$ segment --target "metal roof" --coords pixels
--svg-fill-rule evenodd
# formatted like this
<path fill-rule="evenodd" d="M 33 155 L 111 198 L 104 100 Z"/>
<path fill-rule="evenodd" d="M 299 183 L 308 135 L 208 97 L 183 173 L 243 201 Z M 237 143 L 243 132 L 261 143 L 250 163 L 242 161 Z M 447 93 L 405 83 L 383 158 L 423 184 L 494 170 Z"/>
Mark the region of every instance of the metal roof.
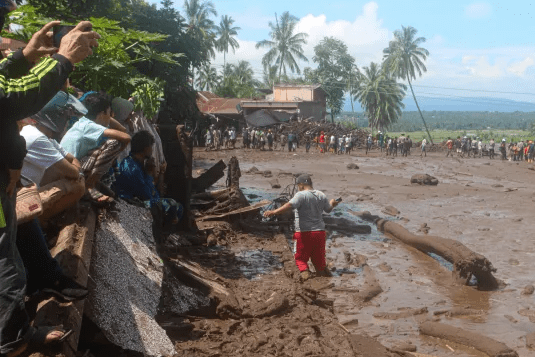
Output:
<path fill-rule="evenodd" d="M 239 114 L 241 111 L 240 104 L 243 99 L 235 98 L 222 98 L 211 92 L 201 91 L 197 93 L 197 105 L 200 111 L 204 113 L 219 114 Z"/>
<path fill-rule="evenodd" d="M 252 113 L 245 118 L 248 125 L 254 127 L 264 127 L 273 125 L 281 123 L 280 121 L 274 114 L 269 111 L 265 109 L 261 109 Z"/>
<path fill-rule="evenodd" d="M 298 102 L 286 102 L 264 101 L 252 101 L 242 100 L 241 103 L 241 107 L 244 108 L 259 108 L 275 109 L 273 108 L 282 109 L 297 109 L 298 107 Z"/>

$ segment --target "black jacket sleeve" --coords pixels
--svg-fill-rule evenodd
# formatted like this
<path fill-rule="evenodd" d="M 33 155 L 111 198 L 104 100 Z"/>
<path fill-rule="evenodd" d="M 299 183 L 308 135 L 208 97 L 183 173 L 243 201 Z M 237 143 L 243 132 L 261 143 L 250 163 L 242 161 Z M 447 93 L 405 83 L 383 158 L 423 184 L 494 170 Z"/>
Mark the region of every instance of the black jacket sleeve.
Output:
<path fill-rule="evenodd" d="M 30 70 L 28 63 L 20 51 L 0 62 L 0 168 L 18 169 L 22 168 L 22 162 L 26 154 L 25 140 L 20 136 L 16 122 L 38 112 L 62 87 L 73 69 L 72 65 L 67 59 L 60 55 L 55 55 L 50 58 L 45 58 Z"/>

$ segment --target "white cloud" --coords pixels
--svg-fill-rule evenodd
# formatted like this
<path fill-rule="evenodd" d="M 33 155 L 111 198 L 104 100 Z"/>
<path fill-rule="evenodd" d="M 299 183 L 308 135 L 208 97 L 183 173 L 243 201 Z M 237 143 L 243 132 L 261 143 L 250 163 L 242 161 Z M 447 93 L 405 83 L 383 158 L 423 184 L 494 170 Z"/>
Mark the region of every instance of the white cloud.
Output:
<path fill-rule="evenodd" d="M 348 46 L 349 53 L 355 57 L 358 65 L 368 65 L 371 61 L 380 62 L 382 58 L 382 50 L 386 47 L 391 36 L 391 32 L 383 26 L 382 20 L 378 19 L 378 3 L 370 2 L 363 6 L 362 13 L 356 17 L 354 21 L 337 20 L 333 21 L 328 21 L 325 15 L 314 16 L 310 14 L 300 19 L 297 26 L 297 31 L 308 34 L 307 43 L 304 47 L 304 54 L 309 60 L 308 62 L 302 61 L 297 62 L 302 70 L 306 66 L 315 67 L 312 59 L 314 55 L 313 49 L 325 36 L 331 36 L 341 40 Z M 257 77 L 261 78 L 262 71 L 261 58 L 267 52 L 267 48 L 255 49 L 256 41 L 245 41 L 239 40 L 240 47 L 235 54 L 227 54 L 227 62 L 232 63 L 241 60 L 248 60 L 254 69 Z M 223 64 L 223 54 L 218 53 L 214 63 L 219 69 Z M 266 25 L 268 21 L 274 19 L 263 19 Z M 236 22 L 236 24 L 245 28 L 242 24 Z"/>
<path fill-rule="evenodd" d="M 469 18 L 476 19 L 485 18 L 491 15 L 492 11 L 492 7 L 489 3 L 483 2 L 476 2 L 478 3 L 473 3 L 465 7 L 465 15 Z"/>
<path fill-rule="evenodd" d="M 535 61 L 532 57 L 528 57 L 523 60 L 515 63 L 514 63 L 507 68 L 507 72 L 511 73 L 519 77 L 523 77 L 524 76 L 527 69 L 535 65 Z"/>

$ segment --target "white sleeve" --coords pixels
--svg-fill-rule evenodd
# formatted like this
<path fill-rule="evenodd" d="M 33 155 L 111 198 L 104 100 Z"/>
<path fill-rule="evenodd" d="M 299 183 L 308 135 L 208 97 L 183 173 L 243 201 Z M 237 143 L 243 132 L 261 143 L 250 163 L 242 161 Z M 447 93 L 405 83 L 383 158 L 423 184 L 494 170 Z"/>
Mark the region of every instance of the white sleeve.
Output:
<path fill-rule="evenodd" d="M 26 159 L 30 161 L 35 165 L 41 167 L 45 170 L 56 163 L 64 159 L 63 155 L 54 145 L 48 138 L 43 136 L 36 139 L 33 144 L 29 149 Z"/>
<path fill-rule="evenodd" d="M 56 140 L 52 139 L 50 139 L 50 141 L 53 145 L 61 154 L 64 158 L 68 155 L 68 153 Z"/>

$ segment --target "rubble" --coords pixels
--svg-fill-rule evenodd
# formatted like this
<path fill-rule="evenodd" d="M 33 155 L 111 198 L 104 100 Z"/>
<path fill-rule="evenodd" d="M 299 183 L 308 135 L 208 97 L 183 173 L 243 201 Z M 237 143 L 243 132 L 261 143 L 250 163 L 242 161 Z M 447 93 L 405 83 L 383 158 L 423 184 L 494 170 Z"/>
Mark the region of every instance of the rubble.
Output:
<path fill-rule="evenodd" d="M 310 135 L 312 139 L 320 135 L 321 131 L 325 132 L 325 137 L 333 135 L 339 137 L 345 135 L 351 135 L 356 139 L 357 147 L 363 146 L 369 133 L 369 132 L 361 129 L 351 130 L 339 124 L 324 122 L 316 122 L 304 120 L 300 122 L 293 122 L 282 124 L 278 133 L 283 134 L 287 136 L 290 132 L 294 132 L 297 136 L 300 143 L 303 142 L 305 135 Z"/>

